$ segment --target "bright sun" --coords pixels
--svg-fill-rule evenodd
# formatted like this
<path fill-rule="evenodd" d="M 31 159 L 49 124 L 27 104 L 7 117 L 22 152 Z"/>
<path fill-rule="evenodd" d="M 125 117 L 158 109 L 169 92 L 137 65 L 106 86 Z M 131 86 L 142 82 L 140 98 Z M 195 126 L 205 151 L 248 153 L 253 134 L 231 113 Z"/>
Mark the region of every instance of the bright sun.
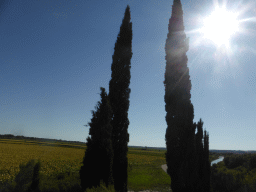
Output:
<path fill-rule="evenodd" d="M 228 12 L 225 8 L 221 8 L 217 7 L 213 13 L 208 17 L 204 19 L 203 24 L 204 22 L 204 27 L 200 31 L 204 34 L 204 38 L 210 39 L 212 41 L 218 46 L 219 46 L 223 45 L 228 46 L 231 36 L 235 34 L 238 31 L 239 27 L 239 22 L 237 19 L 237 14 L 230 12 Z"/>
<path fill-rule="evenodd" d="M 192 63 L 195 63 L 200 57 L 200 60 L 205 59 L 207 63 L 210 63 L 214 65 L 214 72 L 222 73 L 227 72 L 226 69 L 231 69 L 239 64 L 236 58 L 238 54 L 248 50 L 255 53 L 255 49 L 247 46 L 246 44 L 240 46 L 238 43 L 241 42 L 241 38 L 237 38 L 242 35 L 244 39 L 244 35 L 255 35 L 256 30 L 251 28 L 246 28 L 251 25 L 247 25 L 251 22 L 255 25 L 256 21 L 256 17 L 254 12 L 254 8 L 256 3 L 255 0 L 246 4 L 242 3 L 241 0 L 235 0 L 229 3 L 228 0 L 222 0 L 222 4 L 219 4 L 219 0 L 212 0 L 213 2 L 210 9 L 206 10 L 204 14 L 200 14 L 196 13 L 194 19 L 193 17 L 189 18 L 192 22 L 194 28 L 195 25 L 196 27 L 190 31 L 187 31 L 187 34 L 195 35 L 193 37 L 193 42 L 191 47 L 196 48 L 194 51 L 198 52 Z M 208 47 L 209 43 L 215 45 Z M 205 64 L 201 61 L 197 63 Z M 229 70 L 228 72 L 229 76 L 231 74 Z M 217 62 L 212 62 L 212 59 L 216 61 Z M 201 50 L 199 52 L 198 48 Z"/>

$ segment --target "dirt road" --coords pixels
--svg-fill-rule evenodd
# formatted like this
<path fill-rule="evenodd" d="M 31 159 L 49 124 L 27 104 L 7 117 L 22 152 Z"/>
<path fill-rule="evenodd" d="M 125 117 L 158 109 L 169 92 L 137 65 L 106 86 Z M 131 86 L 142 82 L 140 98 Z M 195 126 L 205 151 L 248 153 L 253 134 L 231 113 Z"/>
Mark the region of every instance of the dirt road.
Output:
<path fill-rule="evenodd" d="M 167 164 L 165 164 L 161 166 L 163 170 L 167 173 Z"/>

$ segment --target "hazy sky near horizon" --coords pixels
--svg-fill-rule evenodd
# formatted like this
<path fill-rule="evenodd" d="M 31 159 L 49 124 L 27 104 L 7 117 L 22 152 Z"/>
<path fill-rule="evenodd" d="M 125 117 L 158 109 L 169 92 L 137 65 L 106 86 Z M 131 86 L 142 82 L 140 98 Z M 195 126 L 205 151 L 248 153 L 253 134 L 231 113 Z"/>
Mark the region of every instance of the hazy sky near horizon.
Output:
<path fill-rule="evenodd" d="M 130 135 L 130 145 L 157 147 L 165 147 L 165 134 L 167 126 L 165 119 L 164 84 L 163 85 L 166 62 L 164 49 L 168 31 L 168 24 L 172 9 L 173 0 L 136 0 L 113 0 L 109 1 L 77 0 L 70 1 L 62 0 L 39 0 L 35 1 L 27 0 L 6 0 L 0 6 L 0 134 L 10 134 L 85 142 L 90 128 L 84 126 L 90 121 L 92 116 L 91 112 L 100 99 L 100 87 L 104 87 L 108 93 L 111 73 L 112 56 L 114 52 L 114 46 L 120 29 L 126 6 L 130 6 L 133 35 L 132 46 L 131 73 L 129 119 L 130 123 L 128 131 Z M 230 41 L 230 48 L 219 48 L 209 40 L 202 39 L 202 34 L 196 31 L 202 26 L 201 19 L 210 15 L 217 1 L 195 0 L 180 0 L 183 5 L 185 33 L 190 39 L 189 51 L 187 52 L 190 77 L 192 85 L 191 98 L 194 108 L 194 122 L 198 122 L 201 117 L 205 128 L 209 133 L 210 149 L 245 150 L 256 150 L 256 44 L 256 3 L 252 0 L 235 0 L 227 2 L 226 8 L 231 11 L 244 11 L 237 17 L 241 21 L 240 32 L 234 35 Z"/>

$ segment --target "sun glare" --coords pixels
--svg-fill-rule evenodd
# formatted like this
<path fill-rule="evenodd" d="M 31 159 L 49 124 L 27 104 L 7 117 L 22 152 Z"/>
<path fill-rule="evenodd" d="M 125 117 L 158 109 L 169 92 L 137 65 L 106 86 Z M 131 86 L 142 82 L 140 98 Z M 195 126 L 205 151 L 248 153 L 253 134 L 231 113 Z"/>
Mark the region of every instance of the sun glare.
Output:
<path fill-rule="evenodd" d="M 207 9 L 204 14 L 195 14 L 196 16 L 191 18 L 191 20 L 194 28 L 186 33 L 190 35 L 194 35 L 189 48 L 195 48 L 195 52 L 199 53 L 195 57 L 192 63 L 195 63 L 200 60 L 201 61 L 197 63 L 205 64 L 205 62 L 200 62 L 203 60 L 212 65 L 213 65 L 214 73 L 224 73 L 228 71 L 229 74 L 233 74 L 235 76 L 232 70 L 235 70 L 239 68 L 239 63 L 237 57 L 239 57 L 239 54 L 247 50 L 246 45 L 238 45 L 246 35 L 255 35 L 256 30 L 252 28 L 256 23 L 256 19 L 255 12 L 254 8 L 256 4 L 255 0 L 252 1 L 245 4 L 239 0 L 235 0 L 229 3 L 228 4 L 228 0 L 222 0 L 222 3 L 220 5 L 219 0 L 212 0 L 211 10 Z M 250 51 L 254 49 L 249 47 Z"/>
<path fill-rule="evenodd" d="M 221 8 L 217 7 L 213 13 L 208 17 L 204 19 L 203 24 L 204 22 L 204 27 L 200 31 L 204 34 L 204 38 L 210 39 L 212 41 L 218 46 L 224 45 L 228 46 L 231 36 L 235 34 L 238 31 L 239 27 L 239 23 L 237 19 L 237 14 L 228 11 L 224 8 Z"/>

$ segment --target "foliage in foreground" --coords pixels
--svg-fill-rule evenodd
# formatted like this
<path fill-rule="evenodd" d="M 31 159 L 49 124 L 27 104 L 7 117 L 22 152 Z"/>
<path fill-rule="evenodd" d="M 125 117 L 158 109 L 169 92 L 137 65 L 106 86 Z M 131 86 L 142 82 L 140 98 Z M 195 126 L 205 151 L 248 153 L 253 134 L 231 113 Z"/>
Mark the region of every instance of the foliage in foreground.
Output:
<path fill-rule="evenodd" d="M 37 162 L 33 159 L 34 160 L 30 160 L 27 164 L 21 164 L 19 165 L 20 171 L 16 176 L 14 180 L 15 181 L 9 182 L 7 181 L 2 184 L 1 189 L 2 187 L 1 191 L 6 192 L 37 192 L 41 191 L 39 189 L 40 178 L 39 173 L 41 163 L 38 160 Z"/>
<path fill-rule="evenodd" d="M 97 187 L 93 187 L 89 189 L 88 189 L 84 192 L 115 192 L 114 186 L 113 185 L 109 185 L 108 187 L 104 184 L 105 183 L 101 181 L 99 186 Z"/>

